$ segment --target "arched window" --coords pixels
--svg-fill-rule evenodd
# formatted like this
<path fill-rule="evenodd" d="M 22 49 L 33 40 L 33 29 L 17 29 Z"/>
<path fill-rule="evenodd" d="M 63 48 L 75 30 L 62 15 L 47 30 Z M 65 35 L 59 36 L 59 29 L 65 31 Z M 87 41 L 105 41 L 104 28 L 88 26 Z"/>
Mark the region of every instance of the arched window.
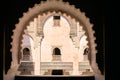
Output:
<path fill-rule="evenodd" d="M 55 61 L 59 60 L 57 61 L 61 60 L 61 52 L 59 48 L 54 48 L 53 51 L 53 60 Z"/>
<path fill-rule="evenodd" d="M 24 48 L 23 51 L 23 55 L 30 55 L 30 50 L 28 48 Z"/>
<path fill-rule="evenodd" d="M 28 60 L 27 61 L 30 60 L 30 50 L 28 48 L 24 48 L 23 51 L 23 60 L 26 60 L 24 61 Z"/>
<path fill-rule="evenodd" d="M 60 26 L 60 16 L 53 16 L 54 22 L 54 26 Z"/>
<path fill-rule="evenodd" d="M 53 53 L 53 55 L 61 55 L 60 49 L 58 48 L 54 48 Z"/>

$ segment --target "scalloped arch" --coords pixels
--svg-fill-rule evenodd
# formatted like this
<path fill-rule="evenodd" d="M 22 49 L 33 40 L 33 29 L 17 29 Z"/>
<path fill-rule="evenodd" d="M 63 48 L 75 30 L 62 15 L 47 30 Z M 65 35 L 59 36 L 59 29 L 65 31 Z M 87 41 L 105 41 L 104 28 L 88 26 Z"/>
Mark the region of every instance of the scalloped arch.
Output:
<path fill-rule="evenodd" d="M 67 2 L 65 2 L 57 0 L 49 0 L 51 1 L 47 0 L 49 1 L 42 2 L 39 4 L 34 4 L 36 5 L 32 8 L 29 8 L 29 11 L 23 14 L 23 17 L 19 19 L 19 23 L 15 25 L 16 27 L 14 31 L 13 29 L 13 33 L 12 40 L 13 38 L 11 51 L 12 53 L 12 61 L 14 64 L 18 64 L 18 59 L 17 61 L 18 54 L 20 51 L 20 47 L 22 36 L 24 33 L 24 29 L 26 29 L 26 25 L 27 26 L 29 22 L 33 20 L 33 18 L 37 17 L 37 15 L 45 13 L 48 14 L 45 12 L 52 11 L 59 11 L 63 13 L 69 14 L 72 17 L 76 19 L 76 21 L 80 22 L 80 24 L 84 26 L 83 29 L 84 31 L 85 29 L 85 34 L 87 35 L 88 45 L 90 49 L 90 57 L 91 65 L 94 71 L 95 72 L 99 73 L 99 72 L 96 62 L 96 52 L 97 54 L 96 46 L 97 46 L 95 42 L 94 32 L 92 28 L 94 26 L 90 23 L 89 18 L 86 17 L 85 14 L 78 9 L 75 8 L 74 5 L 69 5 L 69 3 Z M 61 6 L 58 6 L 59 5 Z"/>

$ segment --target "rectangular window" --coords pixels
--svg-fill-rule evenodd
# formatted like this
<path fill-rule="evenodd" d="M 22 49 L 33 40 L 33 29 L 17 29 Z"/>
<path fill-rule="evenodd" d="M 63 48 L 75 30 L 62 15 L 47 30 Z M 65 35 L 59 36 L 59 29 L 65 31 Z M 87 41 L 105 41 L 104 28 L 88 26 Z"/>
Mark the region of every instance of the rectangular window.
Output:
<path fill-rule="evenodd" d="M 55 16 L 53 17 L 54 21 L 54 26 L 60 26 L 60 16 Z"/>
<path fill-rule="evenodd" d="M 54 21 L 56 19 L 60 20 L 60 16 L 54 16 Z"/>

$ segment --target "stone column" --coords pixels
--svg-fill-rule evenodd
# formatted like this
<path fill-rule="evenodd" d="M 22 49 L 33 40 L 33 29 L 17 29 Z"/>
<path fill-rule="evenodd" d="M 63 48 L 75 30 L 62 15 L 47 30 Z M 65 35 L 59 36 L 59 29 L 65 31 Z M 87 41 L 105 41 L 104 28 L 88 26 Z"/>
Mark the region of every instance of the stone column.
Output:
<path fill-rule="evenodd" d="M 79 75 L 78 68 L 78 61 L 79 57 L 78 59 L 78 54 L 75 53 L 74 57 L 73 55 L 73 74 L 71 75 Z"/>
<path fill-rule="evenodd" d="M 41 56 L 41 41 L 42 37 L 39 37 L 36 42 L 37 42 L 35 49 L 35 54 L 34 52 L 35 56 L 35 64 L 34 68 L 35 72 L 35 75 L 40 75 L 40 64 L 41 60 L 40 62 Z"/>

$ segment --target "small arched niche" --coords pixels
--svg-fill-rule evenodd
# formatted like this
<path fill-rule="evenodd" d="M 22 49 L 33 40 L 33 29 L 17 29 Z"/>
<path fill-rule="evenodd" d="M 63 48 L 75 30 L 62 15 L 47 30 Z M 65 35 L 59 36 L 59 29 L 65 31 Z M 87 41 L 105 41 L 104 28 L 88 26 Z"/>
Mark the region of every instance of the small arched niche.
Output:
<path fill-rule="evenodd" d="M 52 54 L 53 61 L 60 61 L 61 59 L 61 53 L 60 49 L 56 47 L 56 48 L 53 49 L 53 56 Z"/>
<path fill-rule="evenodd" d="M 53 49 L 53 55 L 61 55 L 61 53 L 60 49 L 56 47 L 56 48 Z"/>
<path fill-rule="evenodd" d="M 23 59 L 21 60 L 28 61 L 30 60 L 30 50 L 28 48 L 24 48 L 23 51 Z"/>

